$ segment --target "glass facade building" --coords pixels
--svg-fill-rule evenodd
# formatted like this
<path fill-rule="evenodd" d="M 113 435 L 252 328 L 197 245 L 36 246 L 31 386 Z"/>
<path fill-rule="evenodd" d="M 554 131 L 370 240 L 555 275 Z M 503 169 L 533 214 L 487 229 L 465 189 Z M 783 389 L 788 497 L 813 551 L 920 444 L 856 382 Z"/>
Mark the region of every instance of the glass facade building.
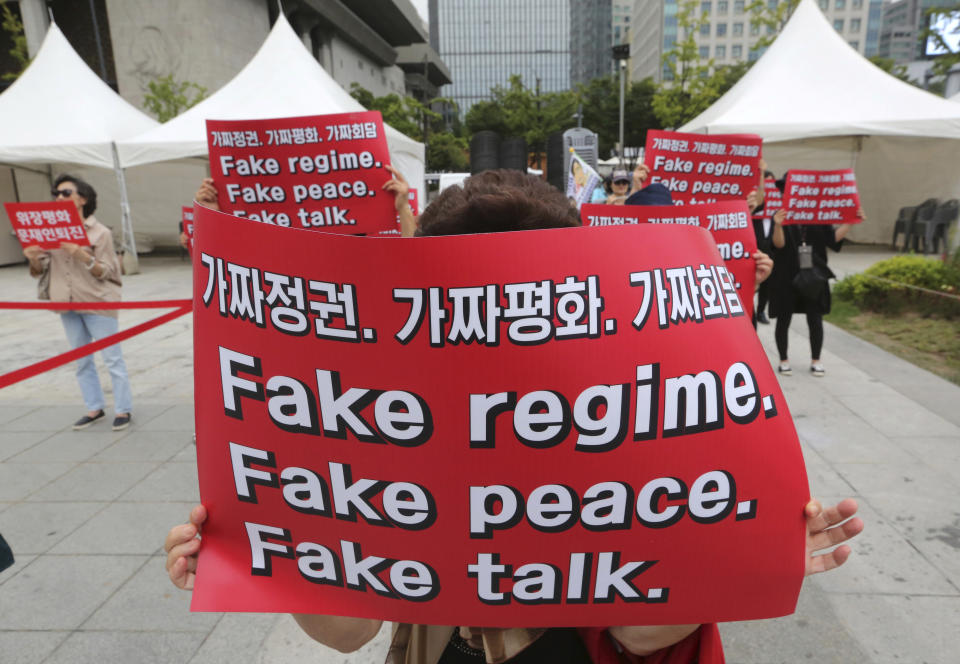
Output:
<path fill-rule="evenodd" d="M 489 99 L 491 87 L 508 85 L 510 75 L 519 74 L 527 87 L 534 88 L 538 82 L 542 92 L 564 91 L 571 88 L 571 61 L 570 0 L 430 0 L 428 7 L 432 45 L 450 69 L 453 84 L 443 87 L 440 94 L 454 98 L 462 115 L 476 102 Z M 609 1 L 607 7 L 607 38 L 602 45 L 609 54 Z"/>
<path fill-rule="evenodd" d="M 611 0 L 570 0 L 570 58 L 571 68 L 570 77 L 572 85 L 584 84 L 595 78 L 609 74 L 613 69 L 611 48 L 612 10 Z"/>

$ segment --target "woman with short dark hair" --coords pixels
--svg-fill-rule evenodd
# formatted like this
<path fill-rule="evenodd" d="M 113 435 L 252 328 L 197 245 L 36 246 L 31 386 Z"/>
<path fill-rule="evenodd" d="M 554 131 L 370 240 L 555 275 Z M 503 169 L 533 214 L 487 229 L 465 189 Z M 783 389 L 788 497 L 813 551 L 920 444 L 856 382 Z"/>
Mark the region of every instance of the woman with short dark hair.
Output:
<path fill-rule="evenodd" d="M 71 200 L 79 210 L 90 245 L 86 247 L 64 241 L 58 249 L 46 251 L 35 245 L 27 246 L 23 252 L 29 262 L 31 277 L 40 278 L 46 275 L 49 280 L 48 299 L 61 302 L 111 302 L 120 300 L 121 268 L 113 243 L 112 232 L 93 217 L 98 197 L 92 186 L 76 176 L 63 174 L 55 179 L 51 194 L 55 200 Z M 119 327 L 117 310 L 65 310 L 59 314 L 72 348 L 76 348 L 116 333 Z M 101 354 L 110 372 L 113 390 L 115 414 L 113 430 L 118 431 L 128 427 L 131 421 L 132 397 L 128 376 L 119 344 L 102 349 Z M 85 429 L 105 417 L 105 399 L 91 353 L 78 360 L 76 375 L 87 410 L 86 414 L 74 423 L 73 430 Z"/>

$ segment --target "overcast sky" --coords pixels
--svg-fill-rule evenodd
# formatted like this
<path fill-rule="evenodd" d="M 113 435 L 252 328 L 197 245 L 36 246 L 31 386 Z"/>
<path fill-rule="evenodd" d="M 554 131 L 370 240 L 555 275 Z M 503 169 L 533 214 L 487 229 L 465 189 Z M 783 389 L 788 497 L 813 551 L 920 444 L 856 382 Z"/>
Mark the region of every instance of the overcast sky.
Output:
<path fill-rule="evenodd" d="M 422 18 L 423 22 L 426 24 L 428 20 L 428 4 L 427 0 L 410 0 Z"/>

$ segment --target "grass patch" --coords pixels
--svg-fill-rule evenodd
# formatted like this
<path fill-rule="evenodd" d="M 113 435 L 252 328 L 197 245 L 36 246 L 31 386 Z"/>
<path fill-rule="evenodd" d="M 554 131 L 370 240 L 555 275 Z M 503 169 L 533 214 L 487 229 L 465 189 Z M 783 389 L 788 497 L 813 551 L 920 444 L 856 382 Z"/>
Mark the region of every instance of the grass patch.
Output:
<path fill-rule="evenodd" d="M 926 317 L 919 313 L 906 311 L 893 316 L 861 309 L 849 301 L 834 299 L 831 313 L 825 317 L 827 321 L 893 354 L 960 386 L 960 335 L 957 321 L 935 317 Z"/>

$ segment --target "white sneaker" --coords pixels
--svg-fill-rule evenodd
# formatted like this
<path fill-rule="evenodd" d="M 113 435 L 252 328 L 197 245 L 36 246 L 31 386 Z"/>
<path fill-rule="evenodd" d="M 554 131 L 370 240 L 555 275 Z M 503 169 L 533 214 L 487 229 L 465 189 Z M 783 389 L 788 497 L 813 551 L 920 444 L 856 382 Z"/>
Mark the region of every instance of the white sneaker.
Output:
<path fill-rule="evenodd" d="M 825 370 L 822 364 L 818 362 L 819 363 L 812 364 L 810 368 L 811 374 L 815 377 L 825 377 Z"/>
<path fill-rule="evenodd" d="M 789 364 L 790 363 L 782 362 L 779 365 L 777 370 L 779 375 L 784 376 L 788 376 L 792 375 L 792 369 Z"/>

